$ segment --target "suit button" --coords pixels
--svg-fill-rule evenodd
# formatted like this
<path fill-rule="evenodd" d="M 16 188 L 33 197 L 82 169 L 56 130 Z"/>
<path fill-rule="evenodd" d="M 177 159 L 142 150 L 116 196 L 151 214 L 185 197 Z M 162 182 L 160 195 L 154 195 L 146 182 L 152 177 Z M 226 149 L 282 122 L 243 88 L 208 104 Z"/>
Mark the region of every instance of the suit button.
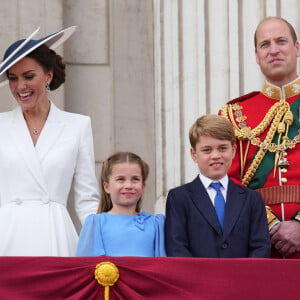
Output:
<path fill-rule="evenodd" d="M 223 248 L 221 249 L 227 249 L 228 248 L 228 244 L 227 243 L 223 243 L 221 247 Z"/>

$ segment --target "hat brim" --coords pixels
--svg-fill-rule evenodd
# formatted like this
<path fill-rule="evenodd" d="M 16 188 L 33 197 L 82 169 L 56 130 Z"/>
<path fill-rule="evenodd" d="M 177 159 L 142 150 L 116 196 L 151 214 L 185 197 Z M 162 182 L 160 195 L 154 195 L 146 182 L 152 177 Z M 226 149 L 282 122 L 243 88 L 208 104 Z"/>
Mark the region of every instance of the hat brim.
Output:
<path fill-rule="evenodd" d="M 0 87 L 4 85 L 8 82 L 6 71 L 12 66 L 40 46 L 44 44 L 51 49 L 55 49 L 61 45 L 77 30 L 78 26 L 70 26 L 70 27 L 50 35 L 46 37 L 41 39 L 31 47 L 28 49 L 24 50 L 25 47 L 32 38 L 38 32 L 39 28 L 32 33 L 28 38 L 3 61 L 0 65 Z"/>

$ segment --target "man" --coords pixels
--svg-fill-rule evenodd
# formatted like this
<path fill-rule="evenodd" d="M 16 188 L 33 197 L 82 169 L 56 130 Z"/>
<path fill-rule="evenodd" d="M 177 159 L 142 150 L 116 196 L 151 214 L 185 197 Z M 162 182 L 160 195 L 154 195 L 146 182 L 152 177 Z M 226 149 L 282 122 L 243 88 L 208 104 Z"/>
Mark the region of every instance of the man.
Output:
<path fill-rule="evenodd" d="M 268 17 L 260 22 L 254 35 L 256 60 L 266 80 L 261 92 L 254 92 L 231 101 L 222 107 L 221 114 L 232 122 L 238 142 L 237 153 L 228 175 L 236 181 L 261 192 L 265 202 L 272 244 L 278 255 L 290 258 L 300 258 L 300 144 L 300 124 L 299 120 L 300 114 L 300 78 L 297 74 L 297 59 L 300 55 L 300 49 L 294 28 L 284 19 L 277 17 Z"/>

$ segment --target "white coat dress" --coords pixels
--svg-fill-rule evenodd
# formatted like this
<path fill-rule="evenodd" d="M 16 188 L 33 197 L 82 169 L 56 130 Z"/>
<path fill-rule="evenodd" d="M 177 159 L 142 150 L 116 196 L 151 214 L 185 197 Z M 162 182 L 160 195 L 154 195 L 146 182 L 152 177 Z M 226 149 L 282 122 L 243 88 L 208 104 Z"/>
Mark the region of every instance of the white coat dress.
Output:
<path fill-rule="evenodd" d="M 60 110 L 51 102 L 49 114 L 35 147 L 34 145 L 20 107 L 8 112 L 0 113 L 0 256 L 75 256 L 78 239 L 77 233 L 66 207 L 70 190 L 73 182 L 74 191 L 75 209 L 82 223 L 87 215 L 97 212 L 99 197 L 98 183 L 95 174 L 95 165 L 91 124 L 89 117 Z"/>

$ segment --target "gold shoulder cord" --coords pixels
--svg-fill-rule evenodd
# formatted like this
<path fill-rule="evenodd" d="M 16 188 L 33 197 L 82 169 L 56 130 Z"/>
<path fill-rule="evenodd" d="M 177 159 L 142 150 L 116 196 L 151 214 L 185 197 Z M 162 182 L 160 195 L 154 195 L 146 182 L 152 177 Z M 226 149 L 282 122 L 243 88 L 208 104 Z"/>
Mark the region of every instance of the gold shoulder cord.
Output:
<path fill-rule="evenodd" d="M 287 124 L 283 141 L 286 141 L 289 127 L 291 123 L 290 117 L 291 113 L 290 108 L 288 103 L 284 101 L 279 101 L 271 107 L 260 124 L 253 129 L 249 127 L 240 128 L 236 123 L 233 111 L 240 105 L 237 103 L 233 104 L 226 104 L 221 107 L 221 115 L 229 120 L 233 125 L 236 136 L 240 143 L 241 167 L 241 181 L 246 187 L 253 177 L 267 151 L 276 152 L 275 167 L 276 167 L 278 159 L 277 150 L 279 147 L 281 137 L 283 132 L 282 127 L 283 121 Z M 244 175 L 244 170 L 249 147 L 250 143 L 260 148 L 256 154 L 247 172 Z M 278 145 L 271 143 L 278 128 L 279 126 L 279 134 Z M 259 136 L 270 126 L 270 128 L 263 142 L 260 142 Z M 245 152 L 243 152 L 242 141 L 249 140 Z M 287 117 L 283 118 L 287 112 Z"/>

